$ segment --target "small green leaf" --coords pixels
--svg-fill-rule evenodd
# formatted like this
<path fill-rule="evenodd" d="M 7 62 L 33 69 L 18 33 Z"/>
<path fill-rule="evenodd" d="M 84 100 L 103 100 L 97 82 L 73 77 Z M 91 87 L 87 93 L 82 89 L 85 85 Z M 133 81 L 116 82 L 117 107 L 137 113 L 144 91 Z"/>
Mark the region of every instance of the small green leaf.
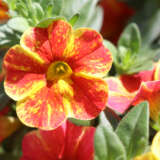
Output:
<path fill-rule="evenodd" d="M 118 42 L 118 46 L 122 46 L 131 50 L 132 54 L 135 53 L 137 54 L 141 46 L 141 39 L 140 32 L 137 25 L 134 23 L 132 23 L 128 25 L 123 32 Z"/>
<path fill-rule="evenodd" d="M 144 152 L 148 143 L 149 133 L 149 107 L 147 102 L 142 102 L 142 103 L 134 107 L 120 122 L 116 130 L 116 132 L 119 137 L 121 141 L 125 147 L 127 154 L 127 160 L 129 160 L 138 155 Z"/>
<path fill-rule="evenodd" d="M 95 142 L 94 140 L 95 146 L 95 159 L 98 160 L 126 160 L 126 154 L 125 149 L 122 143 L 119 138 L 113 130 L 112 127 L 109 122 L 106 118 L 104 114 L 105 113 L 101 113 L 100 118 L 100 123 L 96 130 L 95 137 Z"/>
<path fill-rule="evenodd" d="M 79 18 L 80 14 L 78 13 L 74 15 L 69 21 L 69 22 L 73 27 Z"/>
<path fill-rule="evenodd" d="M 17 18 L 13 18 L 8 21 L 8 26 L 14 30 L 21 32 L 23 32 L 30 27 L 29 26 L 29 25 L 26 19 L 22 17 L 15 17 Z"/>
<path fill-rule="evenodd" d="M 63 17 L 58 16 L 56 17 L 48 18 L 43 20 L 39 22 L 36 26 L 37 27 L 45 28 L 49 26 L 49 24 L 53 23 L 52 22 L 60 19 L 65 20 L 65 18 Z"/>
<path fill-rule="evenodd" d="M 113 45 L 115 44 L 113 44 L 109 41 L 104 39 L 103 42 L 104 46 L 108 49 L 110 49 L 108 50 L 112 53 L 113 59 L 115 62 L 116 64 L 117 58 L 117 52 L 118 52 L 116 47 Z"/>
<path fill-rule="evenodd" d="M 41 20 L 43 18 L 44 14 L 45 14 L 43 9 L 39 3 L 34 2 L 33 4 L 32 2 L 32 8 L 35 14 L 35 16 L 37 20 Z"/>
<path fill-rule="evenodd" d="M 71 118 L 68 119 L 68 120 L 77 125 L 84 126 L 93 126 L 95 122 L 95 120 L 82 120 Z"/>

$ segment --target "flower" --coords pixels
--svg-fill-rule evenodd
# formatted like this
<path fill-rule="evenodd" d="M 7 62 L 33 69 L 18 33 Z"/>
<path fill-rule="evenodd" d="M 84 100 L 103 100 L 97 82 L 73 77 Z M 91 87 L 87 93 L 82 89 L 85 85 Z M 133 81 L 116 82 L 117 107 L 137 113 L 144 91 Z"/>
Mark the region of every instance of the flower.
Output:
<path fill-rule="evenodd" d="M 24 138 L 22 144 L 22 150 L 23 154 L 20 160 L 93 160 L 94 152 L 94 138 L 95 128 L 91 127 L 86 127 L 76 126 L 68 121 L 59 127 L 54 130 L 50 131 L 39 130 L 33 131 L 27 134 Z"/>
<path fill-rule="evenodd" d="M 127 23 L 127 22 L 131 16 L 133 16 L 135 11 L 125 3 L 124 2 L 120 2 L 117 0 L 102 0 L 100 3 L 100 4 L 104 10 L 104 16 L 103 23 L 102 27 L 101 32 L 104 38 L 108 39 L 113 42 L 116 43 L 123 29 Z"/>
<path fill-rule="evenodd" d="M 14 100 L 18 101 L 16 110 L 18 116 L 23 123 L 31 127 L 36 127 L 48 130 L 53 129 L 59 126 L 69 117 L 85 120 L 94 118 L 103 110 L 104 110 L 108 95 L 108 88 L 106 82 L 101 79 L 110 69 L 112 62 L 111 54 L 108 49 L 105 49 L 102 43 L 102 36 L 92 29 L 82 28 L 73 31 L 70 24 L 63 20 L 55 20 L 46 28 L 39 28 L 37 27 L 28 29 L 22 36 L 20 41 L 20 45 L 16 45 L 10 49 L 5 56 L 3 64 L 6 76 L 4 84 L 6 93 Z"/>
<path fill-rule="evenodd" d="M 8 10 L 8 7 L 6 3 L 4 1 L 0 0 L 0 24 L 4 22 L 9 19 L 8 12 L 7 14 Z"/>
<path fill-rule="evenodd" d="M 160 60 L 155 66 L 153 70 L 149 71 L 143 71 L 136 74 L 130 75 L 122 75 L 118 78 L 115 78 L 111 77 L 106 79 L 107 82 L 109 86 L 109 96 L 107 104 L 107 106 L 121 113 L 123 113 L 132 105 L 136 105 L 143 101 L 147 100 L 149 102 L 150 108 L 150 115 L 152 119 L 152 120 L 157 121 L 160 113 L 160 75 L 160 69 L 159 71 L 160 65 Z"/>
<path fill-rule="evenodd" d="M 152 142 L 151 149 L 151 151 L 144 154 L 135 158 L 134 160 L 160 160 L 160 131 L 158 132 L 157 132 Z"/>

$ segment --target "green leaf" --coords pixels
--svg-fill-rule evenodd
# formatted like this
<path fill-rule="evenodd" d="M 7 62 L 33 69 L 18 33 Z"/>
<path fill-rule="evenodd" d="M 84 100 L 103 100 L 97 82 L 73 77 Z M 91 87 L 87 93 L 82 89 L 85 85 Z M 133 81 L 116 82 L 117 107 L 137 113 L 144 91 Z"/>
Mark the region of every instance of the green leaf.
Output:
<path fill-rule="evenodd" d="M 141 46 L 141 39 L 140 32 L 137 25 L 134 23 L 132 23 L 128 25 L 125 29 L 120 37 L 119 41 L 118 42 L 118 46 L 122 46 L 131 50 L 132 53 L 138 53 L 139 50 Z"/>
<path fill-rule="evenodd" d="M 71 118 L 68 119 L 68 120 L 77 125 L 84 126 L 93 126 L 95 124 L 95 120 L 82 120 Z"/>
<path fill-rule="evenodd" d="M 62 11 L 65 9 L 64 1 L 66 1 L 66 0 L 53 0 L 53 6 L 55 7 L 53 8 L 53 15 L 57 15 L 57 16 L 60 16 Z M 67 1 L 68 1 L 68 0 Z"/>
<path fill-rule="evenodd" d="M 78 13 L 74 15 L 69 21 L 69 22 L 73 27 L 79 18 L 80 14 Z"/>
<path fill-rule="evenodd" d="M 74 15 L 78 12 L 80 14 L 79 18 L 74 26 L 74 28 L 85 27 L 90 27 L 99 31 L 101 27 L 102 21 L 102 11 L 100 7 L 97 7 L 98 0 L 66 0 L 68 1 L 64 1 L 63 8 L 62 12 L 61 10 L 61 15 L 65 17 L 68 20 L 70 20 L 73 15 Z"/>
<path fill-rule="evenodd" d="M 116 132 L 119 137 L 121 141 L 125 147 L 127 154 L 127 160 L 129 160 L 134 157 L 144 152 L 148 143 L 149 133 L 149 107 L 147 102 L 142 102 L 142 103 L 134 107 L 120 122 L 116 130 Z"/>
<path fill-rule="evenodd" d="M 3 84 L 1 81 L 0 86 L 0 110 L 2 110 L 5 106 L 6 108 L 6 106 L 8 103 L 10 99 L 5 93 L 4 90 Z"/>
<path fill-rule="evenodd" d="M 0 48 L 5 49 L 10 47 L 20 42 L 19 41 L 19 40 L 22 33 L 19 32 L 12 29 L 7 25 L 9 24 L 2 24 L 4 25 L 0 25 Z"/>
<path fill-rule="evenodd" d="M 126 154 L 125 149 L 122 143 L 119 138 L 113 130 L 112 127 L 109 122 L 106 118 L 104 114 L 105 113 L 101 113 L 100 118 L 100 123 L 96 130 L 95 137 L 95 142 L 94 140 L 95 146 L 95 159 L 98 160 L 126 160 Z"/>
<path fill-rule="evenodd" d="M 58 16 L 56 17 L 48 18 L 43 20 L 39 22 L 36 26 L 37 27 L 45 28 L 49 26 L 49 24 L 50 24 L 54 21 L 60 19 L 66 20 L 64 19 L 66 18 Z"/>
<path fill-rule="evenodd" d="M 108 49 L 109 49 L 109 50 L 112 54 L 114 62 L 116 63 L 117 59 L 117 51 L 118 53 L 117 48 L 113 45 L 115 44 L 113 44 L 109 41 L 104 39 L 103 41 L 103 45 Z"/>
<path fill-rule="evenodd" d="M 39 3 L 34 2 L 33 4 L 32 2 L 32 8 L 34 12 L 35 16 L 38 21 L 42 19 L 44 15 L 45 14 L 43 9 Z"/>
<path fill-rule="evenodd" d="M 27 29 L 29 28 L 29 25 L 26 19 L 22 17 L 15 17 L 17 18 L 13 18 L 8 21 L 8 26 L 12 29 L 16 31 L 22 32 L 22 33 Z"/>

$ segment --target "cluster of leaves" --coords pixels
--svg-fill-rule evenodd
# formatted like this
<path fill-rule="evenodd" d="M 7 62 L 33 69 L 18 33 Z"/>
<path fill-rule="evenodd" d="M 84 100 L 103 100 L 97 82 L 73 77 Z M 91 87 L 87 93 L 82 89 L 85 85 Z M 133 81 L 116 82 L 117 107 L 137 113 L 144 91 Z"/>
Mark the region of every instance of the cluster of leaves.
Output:
<path fill-rule="evenodd" d="M 112 51 L 114 62 L 115 67 L 118 74 L 131 74 L 139 72 L 143 70 L 148 70 L 152 68 L 155 57 L 159 54 L 160 50 L 160 48 L 158 44 L 155 48 L 150 42 L 148 45 L 144 45 L 142 42 L 142 40 L 140 32 L 138 26 L 134 23 L 130 23 L 125 29 L 119 38 L 117 48 L 110 42 L 106 40 L 104 40 L 104 45 L 110 49 Z"/>
<path fill-rule="evenodd" d="M 146 149 L 148 144 L 149 134 L 149 111 L 148 104 L 147 102 L 143 102 L 132 109 L 129 113 L 125 115 L 118 125 L 115 130 L 112 127 L 112 126 L 103 113 L 100 116 L 100 123 L 98 127 L 97 128 L 95 136 L 95 160 L 108 160 L 106 159 L 113 160 L 130 160 L 138 155 L 143 153 Z"/>

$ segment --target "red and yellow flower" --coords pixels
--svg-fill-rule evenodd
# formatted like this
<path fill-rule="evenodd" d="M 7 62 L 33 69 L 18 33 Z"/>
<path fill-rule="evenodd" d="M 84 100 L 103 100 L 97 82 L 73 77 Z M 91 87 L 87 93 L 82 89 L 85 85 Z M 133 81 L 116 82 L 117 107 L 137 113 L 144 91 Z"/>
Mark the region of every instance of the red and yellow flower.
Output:
<path fill-rule="evenodd" d="M 108 96 L 108 88 L 106 82 L 101 79 L 110 69 L 112 62 L 111 54 L 108 49 L 104 48 L 101 35 L 92 29 L 82 28 L 75 30 L 73 30 L 70 24 L 62 20 L 55 20 L 46 28 L 39 28 L 37 27 L 28 29 L 22 36 L 20 44 L 13 47 L 6 53 L 4 60 L 4 68 L 6 76 L 4 84 L 6 93 L 14 100 L 18 101 L 16 110 L 19 118 L 25 124 L 32 127 L 36 127 L 48 130 L 58 127 L 68 117 L 72 117 L 85 120 L 95 118 L 105 107 Z"/>
<path fill-rule="evenodd" d="M 156 132 L 155 138 L 154 136 L 151 147 L 151 151 L 144 154 L 135 158 L 134 160 L 160 160 L 160 130 L 157 134 Z"/>
<path fill-rule="evenodd" d="M 2 23 L 7 20 L 9 19 L 8 11 L 8 7 L 6 3 L 2 0 L 0 0 L 0 23 Z"/>
<path fill-rule="evenodd" d="M 132 75 L 122 75 L 118 78 L 107 78 L 106 80 L 109 86 L 109 96 L 107 106 L 121 113 L 124 113 L 131 105 L 135 105 L 140 103 L 141 102 L 146 100 L 149 102 L 150 106 L 150 115 L 152 119 L 152 120 L 157 121 L 160 114 L 160 65 L 160 60 L 155 66 L 153 70 L 149 71 L 143 71 L 139 73 Z"/>
<path fill-rule="evenodd" d="M 104 10 L 104 16 L 103 23 L 102 27 L 101 32 L 104 38 L 108 39 L 113 42 L 116 43 L 120 35 L 123 30 L 123 29 L 127 23 L 127 22 L 131 16 L 133 16 L 135 11 L 125 3 L 124 2 L 120 2 L 117 0 L 102 0 L 100 3 L 100 4 Z"/>
<path fill-rule="evenodd" d="M 22 148 L 23 154 L 21 158 L 21 160 L 93 160 L 94 158 L 94 138 L 95 128 L 91 127 L 83 127 L 77 126 L 69 122 L 66 122 L 61 126 L 51 131 L 45 131 L 41 130 L 33 131 L 27 134 L 24 138 L 22 144 Z"/>

